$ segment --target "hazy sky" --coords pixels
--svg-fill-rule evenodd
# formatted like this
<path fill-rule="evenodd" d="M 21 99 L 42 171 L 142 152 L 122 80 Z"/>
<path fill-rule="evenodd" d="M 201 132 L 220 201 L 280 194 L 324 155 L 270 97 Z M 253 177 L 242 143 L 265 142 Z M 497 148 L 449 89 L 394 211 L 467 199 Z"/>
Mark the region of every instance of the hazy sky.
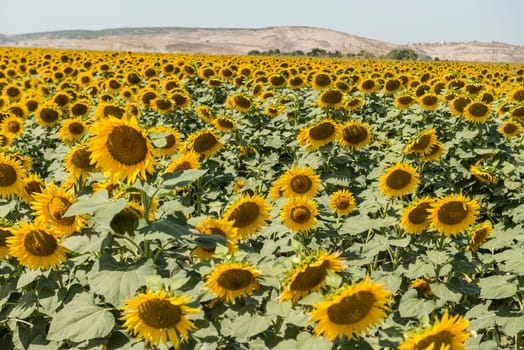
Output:
<path fill-rule="evenodd" d="M 283 25 L 320 27 L 399 44 L 422 42 L 457 41 L 496 41 L 514 44 L 524 44 L 524 27 L 522 23 L 524 11 L 524 0 L 314 0 L 167 0 L 0 0 L 0 34 L 26 33 L 70 29 L 102 29 L 124 27 L 203 27 L 258 28 Z"/>

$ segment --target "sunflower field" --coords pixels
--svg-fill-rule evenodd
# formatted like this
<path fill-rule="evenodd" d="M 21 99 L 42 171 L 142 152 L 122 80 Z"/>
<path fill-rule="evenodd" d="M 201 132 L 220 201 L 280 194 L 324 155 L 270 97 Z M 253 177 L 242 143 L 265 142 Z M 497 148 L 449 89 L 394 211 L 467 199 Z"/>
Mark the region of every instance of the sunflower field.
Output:
<path fill-rule="evenodd" d="M 524 65 L 233 56 L 190 55 L 2 48 L 0 60 L 0 348 L 32 350 L 71 349 L 312 349 L 524 349 Z"/>

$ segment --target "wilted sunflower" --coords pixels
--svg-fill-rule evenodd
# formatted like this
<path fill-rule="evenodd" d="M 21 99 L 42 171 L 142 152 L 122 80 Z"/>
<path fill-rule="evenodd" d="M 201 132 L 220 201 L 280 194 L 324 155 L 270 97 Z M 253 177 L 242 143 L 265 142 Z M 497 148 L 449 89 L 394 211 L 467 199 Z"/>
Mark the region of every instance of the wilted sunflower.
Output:
<path fill-rule="evenodd" d="M 60 108 L 55 103 L 47 102 L 43 104 L 36 110 L 35 115 L 36 122 L 40 125 L 46 127 L 52 127 L 59 123 L 62 113 Z"/>
<path fill-rule="evenodd" d="M 283 198 L 294 197 L 296 196 L 313 197 L 318 193 L 321 181 L 319 175 L 314 172 L 314 170 L 308 167 L 300 168 L 296 167 L 292 167 L 279 177 L 276 181 L 277 186 L 281 189 Z"/>
<path fill-rule="evenodd" d="M 29 174 L 31 175 L 26 175 L 23 179 L 21 188 L 18 194 L 23 201 L 28 204 L 32 203 L 34 200 L 33 194 L 37 193 L 41 193 L 45 187 L 45 183 L 42 178 L 41 178 L 36 174 Z"/>
<path fill-rule="evenodd" d="M 429 211 L 434 201 L 431 197 L 425 197 L 413 203 L 409 207 L 405 208 L 401 217 L 400 221 L 400 225 L 407 233 L 411 234 L 415 234 L 419 233 L 423 231 L 429 227 L 431 221 L 429 215 Z"/>
<path fill-rule="evenodd" d="M 86 144 L 81 144 L 76 146 L 71 149 L 66 157 L 64 162 L 65 166 L 68 171 L 75 179 L 79 179 L 81 182 L 86 180 L 92 172 L 96 172 L 97 170 L 95 166 L 91 162 L 91 153 L 88 148 Z"/>
<path fill-rule="evenodd" d="M 181 296 L 176 297 L 169 295 L 165 290 L 157 292 L 148 291 L 145 293 L 138 292 L 136 296 L 126 301 L 124 306 L 120 308 L 124 314 L 121 318 L 124 322 L 123 326 L 127 332 L 132 334 L 138 339 L 143 340 L 145 344 L 157 348 L 161 343 L 167 345 L 168 339 L 176 350 L 180 348 L 180 337 L 187 343 L 189 331 L 198 329 L 186 316 L 200 311 L 200 309 L 190 307 L 186 305 L 192 298 Z"/>
<path fill-rule="evenodd" d="M 338 109 L 344 106 L 344 96 L 343 92 L 337 89 L 331 88 L 323 91 L 320 95 L 317 102 L 320 107 L 335 109 Z"/>
<path fill-rule="evenodd" d="M 473 229 L 470 235 L 469 243 L 466 250 L 474 251 L 478 250 L 481 245 L 490 237 L 493 232 L 493 227 L 490 221 L 486 221 Z"/>
<path fill-rule="evenodd" d="M 206 218 L 194 227 L 202 234 L 209 235 L 219 235 L 227 240 L 226 246 L 229 254 L 233 253 L 237 248 L 237 228 L 234 227 L 232 221 L 228 221 L 224 219 Z M 192 251 L 192 254 L 203 260 L 211 258 L 215 254 L 215 249 L 208 249 L 199 246 Z"/>
<path fill-rule="evenodd" d="M 67 249 L 60 245 L 60 239 L 61 233 L 53 229 L 47 227 L 46 222 L 38 223 L 30 223 L 22 221 L 17 229 L 13 230 L 13 235 L 7 238 L 7 244 L 9 248 L 9 255 L 18 259 L 19 263 L 32 269 L 57 269 L 66 259 Z"/>
<path fill-rule="evenodd" d="M 279 297 L 280 302 L 290 300 L 294 303 L 313 292 L 325 290 L 326 286 L 326 278 L 329 272 L 337 272 L 343 269 L 342 261 L 339 257 L 341 252 L 330 254 L 324 251 L 313 254 L 304 255 L 301 260 L 293 269 L 283 282 L 284 287 L 282 292 Z"/>
<path fill-rule="evenodd" d="M 269 105 L 264 108 L 264 113 L 268 116 L 272 118 L 273 118 L 281 114 L 283 111 L 285 107 L 282 105 Z"/>
<path fill-rule="evenodd" d="M 356 111 L 361 108 L 364 104 L 364 99 L 360 96 L 354 96 L 346 101 L 345 106 L 346 109 L 352 111 Z"/>
<path fill-rule="evenodd" d="M 354 197 L 352 193 L 346 189 L 342 189 L 344 190 L 339 190 L 331 194 L 329 204 L 330 207 L 338 217 L 349 215 L 356 207 L 356 202 Z"/>
<path fill-rule="evenodd" d="M 430 92 L 425 94 L 420 97 L 419 96 L 418 102 L 422 109 L 427 110 L 434 110 L 438 108 L 440 102 L 439 97 L 435 94 Z"/>
<path fill-rule="evenodd" d="M 0 159 L 0 197 L 9 199 L 14 195 L 20 193 L 23 185 L 23 180 L 26 171 L 24 167 L 17 161 L 3 154 Z"/>
<path fill-rule="evenodd" d="M 461 194 L 455 195 L 445 196 L 437 200 L 429 210 L 431 222 L 431 227 L 435 229 L 440 233 L 446 235 L 451 235 L 455 236 L 459 233 L 468 229 L 475 220 L 479 210 L 479 202 L 475 199 L 469 199 Z"/>
<path fill-rule="evenodd" d="M 307 145 L 307 151 L 313 151 L 333 141 L 337 138 L 337 128 L 338 124 L 332 120 L 326 119 L 321 121 L 320 121 L 311 126 L 305 127 L 301 129 L 298 135 L 298 145 Z"/>
<path fill-rule="evenodd" d="M 476 178 L 483 183 L 490 184 L 496 184 L 498 181 L 497 177 L 487 171 L 485 171 L 480 161 L 476 162 L 473 166 L 472 164 L 469 169 L 471 174 Z"/>
<path fill-rule="evenodd" d="M 271 217 L 269 213 L 270 206 L 267 204 L 266 200 L 263 196 L 255 194 L 256 195 L 244 195 L 230 206 L 223 216 L 227 220 L 233 222 L 233 227 L 237 228 L 238 232 L 238 239 L 244 239 L 249 237 L 256 233 Z"/>
<path fill-rule="evenodd" d="M 305 197 L 293 197 L 285 203 L 282 207 L 280 215 L 283 224 L 294 232 L 294 233 L 307 232 L 314 228 L 317 223 L 317 217 L 319 213 L 316 202 Z"/>
<path fill-rule="evenodd" d="M 464 342 L 471 336 L 466 330 L 470 322 L 459 315 L 457 315 L 450 317 L 447 309 L 441 319 L 436 321 L 430 328 L 423 329 L 417 332 L 414 332 L 409 335 L 406 340 L 399 345 L 398 350 L 438 349 L 461 350 L 465 349 Z"/>
<path fill-rule="evenodd" d="M 343 125 L 339 125 L 337 132 L 338 134 L 338 143 L 343 147 L 347 148 L 351 150 L 356 150 L 361 148 L 365 146 L 370 143 L 372 134 L 371 129 L 368 125 L 358 121 L 351 120 L 347 123 Z"/>
<path fill-rule="evenodd" d="M 436 135 L 435 136 L 436 130 L 433 128 L 422 132 L 418 134 L 413 142 L 406 146 L 404 153 L 407 154 L 412 154 L 412 153 L 424 155 L 428 154 L 431 150 L 433 145 L 438 141 Z"/>
<path fill-rule="evenodd" d="M 126 121 L 113 118 L 110 118 L 93 124 L 91 129 L 94 134 L 88 141 L 89 148 L 92 160 L 99 167 L 106 177 L 116 180 L 126 181 L 129 183 L 134 183 L 137 177 L 145 178 L 147 173 L 154 173 L 154 160 L 152 152 L 152 146 L 144 130 L 139 127 L 136 120 Z"/>
<path fill-rule="evenodd" d="M 235 301 L 235 299 L 251 295 L 256 290 L 260 287 L 257 278 L 261 272 L 250 266 L 237 263 L 222 263 L 215 266 L 212 272 L 206 277 L 206 285 L 218 298 L 226 303 L 231 303 Z"/>
<path fill-rule="evenodd" d="M 253 103 L 248 96 L 242 93 L 237 93 L 232 95 L 227 99 L 226 103 L 226 107 L 230 108 L 234 108 L 236 110 L 240 112 L 246 113 L 250 111 L 253 107 Z"/>
<path fill-rule="evenodd" d="M 74 119 L 65 119 L 62 123 L 62 125 L 58 133 L 60 140 L 65 144 L 71 144 L 76 141 L 82 138 L 86 134 L 87 130 L 87 125 L 82 119 L 76 118 Z"/>
<path fill-rule="evenodd" d="M 205 121 L 210 122 L 214 119 L 214 114 L 213 110 L 209 107 L 204 105 L 200 105 L 195 108 L 195 111 L 200 118 Z"/>
<path fill-rule="evenodd" d="M 414 280 L 414 281 L 410 283 L 409 288 L 413 288 L 417 289 L 420 294 L 422 294 L 423 297 L 427 299 L 432 299 L 434 295 L 429 284 L 426 280 L 418 278 Z"/>
<path fill-rule="evenodd" d="M 73 194 L 58 187 L 54 183 L 50 183 L 41 193 L 33 193 L 34 200 L 31 204 L 32 209 L 34 210 L 37 217 L 36 221 L 40 222 L 41 221 L 51 225 L 61 232 L 66 235 L 70 235 L 75 232 L 79 232 L 87 226 L 86 220 L 84 215 L 76 215 L 65 217 L 63 216 L 70 206 L 77 201 Z"/>
<path fill-rule="evenodd" d="M 2 132 L 9 134 L 12 138 L 16 138 L 24 133 L 24 119 L 21 118 L 15 115 L 8 113 L 6 118 L 5 116 L 5 118 L 1 120 L 1 126 Z"/>
<path fill-rule="evenodd" d="M 220 131 L 228 131 L 235 130 L 236 128 L 236 123 L 234 119 L 224 116 L 218 116 L 211 122 L 216 129 Z"/>
<path fill-rule="evenodd" d="M 161 125 L 157 125 L 148 129 L 147 132 L 150 139 L 154 139 L 155 138 L 159 141 L 161 145 L 157 146 L 155 141 L 153 144 L 153 149 L 152 151 L 154 156 L 171 155 L 177 152 L 180 148 L 182 144 L 181 140 L 182 136 L 180 132 L 174 128 L 168 127 Z M 157 137 L 158 134 L 164 134 L 162 135 Z"/>
<path fill-rule="evenodd" d="M 344 337 L 350 339 L 354 333 L 357 337 L 363 333 L 367 333 L 370 327 L 377 325 L 387 316 L 387 312 L 391 309 L 386 304 L 392 301 L 391 296 L 392 293 L 384 288 L 382 284 L 376 284 L 366 279 L 355 284 L 341 288 L 334 294 L 326 298 L 323 302 L 313 305 L 314 309 L 310 314 L 312 322 L 318 322 L 314 330 L 315 335 L 322 335 L 331 340 Z"/>
<path fill-rule="evenodd" d="M 503 135 L 507 138 L 510 138 L 519 134 L 522 128 L 521 124 L 517 122 L 509 121 L 505 121 L 502 126 L 498 129 L 498 132 Z"/>
<path fill-rule="evenodd" d="M 470 121 L 474 123 L 483 123 L 487 121 L 490 117 L 490 113 L 491 109 L 489 105 L 485 103 L 481 102 L 477 102 L 473 101 L 464 107 L 463 116 L 465 119 Z"/>
<path fill-rule="evenodd" d="M 421 161 L 431 161 L 440 159 L 441 156 L 445 149 L 443 145 L 440 141 L 436 141 L 436 142 L 432 144 L 427 154 L 418 154 L 419 157 Z"/>
<path fill-rule="evenodd" d="M 7 244 L 7 240 L 11 237 L 13 236 L 13 228 L 7 225 L 4 225 L 4 223 L 0 223 L 0 259 L 2 259 L 6 258 L 9 254 L 9 248 Z"/>
<path fill-rule="evenodd" d="M 399 163 L 387 169 L 385 174 L 379 179 L 380 186 L 380 190 L 386 197 L 390 198 L 401 197 L 411 193 L 416 189 L 419 183 L 418 174 L 413 166 L 407 163 Z"/>
<path fill-rule="evenodd" d="M 200 130 L 202 131 L 195 132 L 189 135 L 186 141 L 186 149 L 197 153 L 206 157 L 210 157 L 217 153 L 221 149 L 223 145 L 220 141 L 218 136 L 211 130 Z"/>

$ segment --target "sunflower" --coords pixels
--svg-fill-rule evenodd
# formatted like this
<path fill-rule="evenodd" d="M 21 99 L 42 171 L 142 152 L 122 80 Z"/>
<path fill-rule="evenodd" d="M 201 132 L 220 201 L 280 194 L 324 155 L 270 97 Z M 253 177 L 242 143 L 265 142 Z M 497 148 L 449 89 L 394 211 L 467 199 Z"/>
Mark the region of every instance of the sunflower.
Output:
<path fill-rule="evenodd" d="M 424 298 L 428 299 L 432 299 L 434 295 L 429 284 L 426 280 L 418 278 L 414 280 L 414 281 L 410 283 L 409 288 L 413 288 L 417 289 L 417 291 L 421 293 Z"/>
<path fill-rule="evenodd" d="M 38 175 L 34 174 L 30 174 L 25 176 L 22 181 L 22 185 L 20 190 L 18 194 L 23 201 L 29 204 L 34 201 L 33 195 L 36 193 L 42 193 L 43 189 L 45 188 L 45 184 L 43 180 Z"/>
<path fill-rule="evenodd" d="M 206 285 L 218 298 L 226 303 L 231 303 L 235 301 L 235 299 L 251 295 L 256 290 L 260 287 L 257 278 L 261 272 L 250 266 L 237 263 L 222 263 L 215 266 L 212 272 L 206 277 Z"/>
<path fill-rule="evenodd" d="M 490 117 L 490 113 L 491 109 L 489 105 L 485 103 L 481 102 L 477 102 L 473 101 L 464 107 L 463 115 L 465 119 L 470 121 L 474 123 L 483 123 L 487 121 Z"/>
<path fill-rule="evenodd" d="M 126 115 L 126 108 L 118 103 L 110 102 L 103 102 L 99 103 L 95 110 L 95 117 L 100 120 L 104 120 L 112 118 L 119 119 L 125 119 Z"/>
<path fill-rule="evenodd" d="M 224 116 L 218 116 L 211 122 L 216 129 L 220 131 L 228 131 L 235 130 L 236 128 L 236 123 L 234 119 Z"/>
<path fill-rule="evenodd" d="M 466 250 L 474 251 L 478 250 L 481 245 L 490 237 L 493 232 L 493 227 L 490 221 L 486 221 L 476 227 L 475 227 L 471 233 L 468 246 L 467 246 Z"/>
<path fill-rule="evenodd" d="M 220 141 L 218 136 L 211 130 L 200 130 L 202 131 L 195 132 L 189 135 L 186 141 L 186 149 L 197 153 L 206 157 L 210 157 L 217 153 L 221 149 L 223 145 Z"/>
<path fill-rule="evenodd" d="M 195 111 L 200 118 L 205 121 L 210 122 L 214 119 L 214 114 L 213 110 L 209 107 L 204 105 L 200 105 L 195 108 Z"/>
<path fill-rule="evenodd" d="M 246 113 L 250 111 L 253 107 L 253 103 L 248 96 L 242 93 L 237 93 L 232 95 L 227 99 L 226 103 L 226 107 L 230 108 L 234 108 L 236 110 L 240 112 Z"/>
<path fill-rule="evenodd" d="M 516 122 L 510 121 L 505 121 L 502 126 L 498 129 L 498 132 L 503 135 L 507 138 L 510 138 L 519 134 L 522 128 L 521 124 Z"/>
<path fill-rule="evenodd" d="M 364 99 L 360 96 L 354 96 L 346 101 L 345 106 L 346 109 L 352 111 L 356 111 L 361 108 L 364 104 Z"/>
<path fill-rule="evenodd" d="M 293 197 L 285 203 L 282 207 L 280 215 L 282 221 L 284 225 L 296 233 L 307 232 L 314 228 L 317 223 L 317 217 L 319 213 L 316 202 L 305 197 Z"/>
<path fill-rule="evenodd" d="M 41 193 L 32 193 L 34 200 L 31 204 L 32 209 L 34 210 L 37 217 L 37 221 L 41 221 L 51 225 L 66 235 L 71 235 L 72 233 L 79 232 L 88 225 L 87 224 L 84 215 L 76 215 L 65 217 L 63 215 L 76 200 L 73 194 L 60 188 L 56 187 L 54 183 L 50 183 Z"/>
<path fill-rule="evenodd" d="M 152 152 L 154 156 L 171 155 L 177 152 L 180 148 L 182 144 L 181 140 L 182 136 L 180 132 L 173 128 L 160 125 L 157 125 L 152 127 L 147 130 L 148 135 L 151 139 L 157 132 L 158 133 L 166 134 L 157 138 L 163 142 L 163 146 L 156 146 L 154 142 Z"/>
<path fill-rule="evenodd" d="M 356 207 L 356 202 L 354 197 L 352 193 L 346 189 L 342 189 L 344 190 L 339 190 L 331 194 L 329 204 L 330 207 L 338 217 L 349 215 Z"/>
<path fill-rule="evenodd" d="M 105 176 L 109 177 L 115 180 L 127 180 L 128 183 L 134 183 L 137 177 L 145 178 L 147 173 L 154 173 L 154 161 L 152 151 L 152 146 L 146 135 L 145 131 L 140 128 L 136 120 L 126 121 L 113 118 L 110 118 L 93 124 L 91 129 L 94 134 L 88 141 L 88 145 L 92 160 L 101 170 Z"/>
<path fill-rule="evenodd" d="M 421 161 L 429 161 L 438 160 L 441 156 L 445 149 L 442 143 L 438 141 L 436 141 L 436 142 L 432 144 L 427 154 L 420 154 L 418 155 Z"/>
<path fill-rule="evenodd" d="M 237 248 L 236 242 L 237 238 L 237 228 L 234 227 L 232 221 L 228 221 L 224 219 L 206 218 L 194 227 L 202 234 L 209 235 L 219 235 L 227 240 L 226 246 L 229 254 L 233 253 Z M 209 259 L 214 255 L 215 249 L 208 249 L 201 247 L 197 247 L 191 253 L 196 256 L 201 260 Z"/>
<path fill-rule="evenodd" d="M 62 125 L 58 133 L 60 140 L 65 144 L 71 144 L 80 139 L 86 134 L 87 130 L 87 125 L 83 120 L 78 118 L 72 119 L 67 119 L 62 122 Z"/>
<path fill-rule="evenodd" d="M 464 112 L 465 107 L 471 102 L 471 99 L 467 97 L 463 96 L 457 96 L 450 102 L 449 106 L 450 112 L 451 110 L 452 115 L 458 116 L 462 116 Z"/>
<path fill-rule="evenodd" d="M 350 339 L 354 333 L 358 336 L 363 333 L 367 333 L 370 327 L 377 325 L 388 315 L 386 314 L 390 309 L 386 304 L 391 302 L 391 292 L 385 289 L 381 284 L 376 284 L 366 279 L 358 283 L 344 287 L 332 295 L 327 297 L 323 302 L 313 305 L 314 309 L 310 314 L 312 322 L 318 322 L 314 330 L 315 335 L 323 335 L 331 340 L 345 336 Z"/>
<path fill-rule="evenodd" d="M 362 92 L 363 93 L 369 94 L 374 92 L 380 89 L 380 86 L 376 80 L 371 78 L 366 78 L 368 79 L 363 79 L 359 82 L 358 86 L 358 90 Z"/>
<path fill-rule="evenodd" d="M 9 226 L 5 226 L 2 224 L 4 223 L 0 224 L 0 259 L 3 259 L 9 256 L 9 247 L 7 244 L 7 240 L 13 236 L 13 228 Z"/>
<path fill-rule="evenodd" d="M 332 80 L 329 74 L 328 74 L 324 72 L 318 72 L 312 76 L 311 85 L 314 89 L 321 90 L 330 87 L 332 84 Z"/>
<path fill-rule="evenodd" d="M 421 232 L 428 228 L 430 224 L 429 211 L 433 203 L 433 198 L 425 197 L 413 203 L 408 207 L 404 209 L 403 213 L 400 220 L 400 227 L 404 229 L 407 233 L 412 234 L 416 234 Z"/>
<path fill-rule="evenodd" d="M 7 244 L 9 248 L 9 255 L 17 258 L 21 265 L 27 266 L 32 269 L 57 269 L 66 259 L 67 249 L 60 245 L 60 238 L 61 233 L 53 229 L 47 227 L 44 222 L 38 223 L 30 223 L 22 221 L 17 229 L 13 230 L 13 235 L 7 238 Z"/>
<path fill-rule="evenodd" d="M 72 148 L 69 152 L 65 159 L 64 163 L 66 168 L 73 178 L 78 179 L 81 181 L 85 181 L 89 177 L 91 173 L 97 171 L 96 167 L 92 164 L 91 159 L 91 153 L 88 149 L 87 145 L 81 144 Z"/>
<path fill-rule="evenodd" d="M 316 150 L 321 147 L 333 141 L 337 138 L 337 128 L 338 124 L 332 120 L 327 119 L 320 121 L 311 126 L 302 128 L 298 135 L 298 145 L 308 145 L 307 150 L 310 151 Z"/>
<path fill-rule="evenodd" d="M 298 75 L 296 75 L 290 77 L 287 82 L 289 88 L 294 89 L 298 89 L 302 88 L 306 85 L 306 81 L 305 80 L 302 76 Z"/>
<path fill-rule="evenodd" d="M 432 129 L 426 130 L 418 134 L 413 142 L 406 146 L 404 152 L 406 154 L 412 154 L 412 153 L 424 155 L 430 152 L 432 147 L 437 141 L 437 139 L 435 135 L 436 131 L 433 127 Z"/>
<path fill-rule="evenodd" d="M 139 219 L 143 218 L 143 210 L 142 206 L 138 203 L 133 201 L 128 201 L 125 208 L 113 216 L 110 222 L 110 227 L 117 233 L 122 235 L 126 234 L 132 236 L 134 233 Z"/>
<path fill-rule="evenodd" d="M 344 96 L 343 92 L 339 90 L 334 88 L 330 88 L 323 91 L 318 98 L 317 104 L 321 107 L 334 109 L 338 109 L 344 106 Z"/>
<path fill-rule="evenodd" d="M 439 106 L 439 102 L 440 102 L 439 98 L 436 94 L 429 92 L 419 97 L 418 102 L 422 109 L 427 110 L 435 110 Z"/>
<path fill-rule="evenodd" d="M 308 167 L 300 168 L 296 167 L 292 167 L 283 174 L 277 179 L 276 183 L 282 192 L 282 196 L 287 198 L 296 196 L 313 197 L 318 193 L 321 181 L 320 176 L 315 173 L 314 170 Z"/>
<path fill-rule="evenodd" d="M 58 105 L 50 102 L 47 102 L 43 104 L 36 110 L 35 115 L 36 121 L 39 125 L 47 127 L 52 127 L 57 124 L 58 124 L 61 117 L 62 112 Z"/>
<path fill-rule="evenodd" d="M 400 162 L 392 167 L 388 168 L 385 174 L 379 179 L 380 186 L 380 190 L 387 198 L 401 197 L 411 193 L 416 189 L 419 183 L 419 176 L 414 167 L 407 163 L 400 163 Z"/>
<path fill-rule="evenodd" d="M 385 81 L 383 89 L 385 94 L 392 94 L 399 90 L 402 86 L 402 82 L 398 79 L 394 78 L 390 78 Z"/>
<path fill-rule="evenodd" d="M 237 228 L 238 232 L 238 239 L 244 239 L 249 237 L 256 233 L 271 217 L 269 213 L 270 206 L 266 203 L 266 199 L 260 195 L 254 194 L 256 195 L 244 195 L 238 200 L 230 206 L 223 216 L 227 221 L 233 221 L 233 227 Z"/>
<path fill-rule="evenodd" d="M 283 282 L 284 288 L 279 297 L 280 302 L 290 300 L 294 303 L 313 292 L 325 290 L 326 286 L 326 278 L 329 272 L 335 272 L 342 271 L 343 267 L 342 260 L 339 258 L 340 252 L 333 254 L 329 254 L 326 252 L 322 251 L 314 254 L 310 254 L 302 257 L 301 261 L 296 265 L 288 276 Z"/>
<path fill-rule="evenodd" d="M 430 328 L 423 329 L 417 332 L 414 332 L 409 335 L 406 340 L 399 345 L 398 350 L 438 349 L 461 350 L 465 349 L 464 343 L 471 335 L 465 330 L 469 325 L 469 321 L 458 315 L 450 317 L 447 309 L 446 309 L 441 319 L 436 321 Z"/>
<path fill-rule="evenodd" d="M 268 116 L 272 118 L 276 117 L 282 113 L 285 108 L 285 106 L 281 105 L 269 105 L 264 108 L 264 113 Z"/>
<path fill-rule="evenodd" d="M 26 171 L 24 167 L 17 161 L 10 157 L 3 155 L 0 159 L 0 197 L 9 199 L 14 195 L 20 193 L 23 185 L 23 180 Z"/>
<path fill-rule="evenodd" d="M 445 196 L 437 200 L 429 210 L 429 216 L 431 220 L 431 227 L 435 229 L 440 233 L 446 235 L 452 235 L 456 236 L 459 233 L 468 229 L 473 222 L 474 222 L 479 211 L 479 204 L 476 199 L 469 199 L 461 194 L 455 195 Z"/>
<path fill-rule="evenodd" d="M 8 133 L 11 137 L 15 138 L 23 134 L 24 132 L 24 119 L 21 118 L 15 115 L 8 113 L 8 116 L 1 121 L 1 128 L 3 133 Z"/>
<path fill-rule="evenodd" d="M 128 333 L 132 333 L 139 340 L 143 339 L 144 343 L 156 348 L 162 343 L 166 345 L 168 338 L 175 350 L 180 348 L 180 335 L 185 343 L 188 339 L 188 332 L 198 329 L 186 316 L 200 311 L 200 309 L 190 307 L 186 305 L 191 299 L 184 296 L 171 296 L 165 291 L 154 292 L 149 290 L 145 293 L 138 292 L 136 296 L 126 301 L 124 306 L 121 308 L 123 315 L 120 320 L 124 321 L 123 326 Z"/>
<path fill-rule="evenodd" d="M 497 177 L 496 177 L 489 172 L 484 170 L 483 167 L 480 162 L 478 162 L 473 165 L 471 165 L 469 169 L 471 174 L 477 178 L 480 182 L 488 184 L 496 184 L 498 181 Z"/>
<path fill-rule="evenodd" d="M 69 111 L 71 116 L 75 118 L 83 117 L 87 115 L 90 111 L 91 107 L 90 102 L 86 99 L 82 99 L 75 102 L 69 106 Z"/>
<path fill-rule="evenodd" d="M 509 112 L 510 117 L 517 120 L 524 120 L 524 105 L 519 105 L 521 106 L 517 106 L 511 109 Z"/>
<path fill-rule="evenodd" d="M 173 173 L 180 170 L 184 170 L 199 169 L 200 167 L 199 156 L 196 152 L 188 151 L 172 161 L 168 166 L 165 171 L 167 173 Z"/>
<path fill-rule="evenodd" d="M 271 87 L 276 88 L 282 88 L 282 87 L 286 86 L 287 82 L 285 77 L 281 74 L 277 73 L 274 73 L 268 77 L 268 83 Z"/>
<path fill-rule="evenodd" d="M 14 83 L 10 83 L 10 84 L 5 85 L 1 91 L 5 97 L 6 97 L 11 101 L 17 101 L 21 99 L 23 95 L 23 89 L 18 85 Z"/>
<path fill-rule="evenodd" d="M 341 146 L 346 148 L 350 150 L 356 150 L 361 148 L 365 146 L 370 143 L 372 134 L 371 129 L 368 125 L 358 121 L 351 120 L 347 123 L 343 125 L 339 125 L 337 132 L 338 134 L 338 142 Z"/>

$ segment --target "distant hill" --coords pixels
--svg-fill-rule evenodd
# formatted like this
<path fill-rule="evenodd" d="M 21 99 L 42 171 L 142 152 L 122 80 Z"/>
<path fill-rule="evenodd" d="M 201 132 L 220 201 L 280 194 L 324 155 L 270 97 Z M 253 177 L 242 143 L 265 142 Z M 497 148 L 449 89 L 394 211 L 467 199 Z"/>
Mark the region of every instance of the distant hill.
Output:
<path fill-rule="evenodd" d="M 73 30 L 11 35 L 0 35 L 0 46 L 17 47 L 36 47 L 74 49 L 160 52 L 222 54 L 235 54 L 244 55 L 252 51 L 266 51 L 278 49 L 282 52 L 302 51 L 307 52 L 315 48 L 333 52 L 337 51 L 343 54 L 357 54 L 363 50 L 378 56 L 386 54 L 393 49 L 408 48 L 415 50 L 418 54 L 446 60 L 519 63 L 524 63 L 524 47 L 495 42 L 459 42 L 423 43 L 408 45 L 400 45 L 321 28 L 305 27 L 290 27 L 282 26 L 256 29 L 213 28 L 120 28 L 95 31 L 85 30 Z"/>

